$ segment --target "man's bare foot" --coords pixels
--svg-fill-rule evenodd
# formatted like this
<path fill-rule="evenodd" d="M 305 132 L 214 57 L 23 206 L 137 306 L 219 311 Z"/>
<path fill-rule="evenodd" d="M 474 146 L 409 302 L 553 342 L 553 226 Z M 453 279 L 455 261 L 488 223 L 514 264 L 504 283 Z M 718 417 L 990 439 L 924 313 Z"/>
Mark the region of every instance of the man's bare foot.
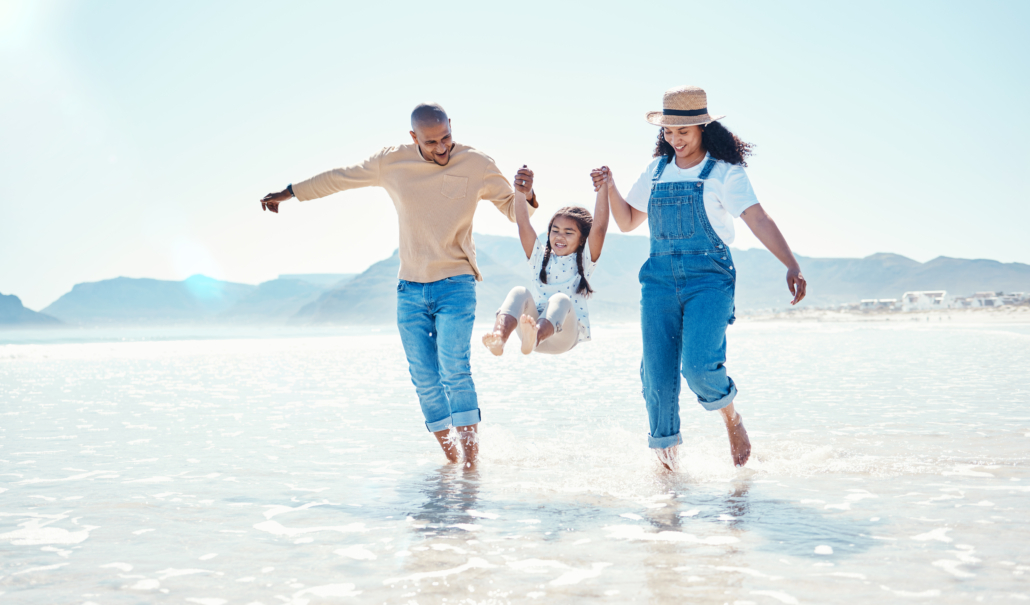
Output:
<path fill-rule="evenodd" d="M 524 354 L 530 354 L 536 346 L 537 340 L 538 327 L 536 321 L 527 315 L 523 314 L 520 318 L 518 328 L 520 332 L 522 342 L 520 351 Z"/>
<path fill-rule="evenodd" d="M 495 356 L 502 356 L 505 340 L 500 332 L 493 331 L 486 334 L 482 337 L 482 341 L 485 347 Z"/>
<path fill-rule="evenodd" d="M 675 471 L 678 467 L 678 446 L 674 445 L 667 448 L 655 449 L 658 460 L 664 467 L 667 471 Z"/>
<path fill-rule="evenodd" d="M 731 449 L 731 456 L 736 467 L 743 467 L 749 459 L 751 450 L 751 446 L 747 432 L 742 422 L 742 418 L 737 412 L 733 424 L 727 423 L 727 428 Z"/>
<path fill-rule="evenodd" d="M 450 428 L 438 431 L 433 433 L 437 439 L 449 463 L 457 463 L 459 459 L 458 434 L 452 434 L 454 428 Z"/>
<path fill-rule="evenodd" d="M 464 455 L 463 470 L 474 470 L 477 465 L 478 459 L 479 439 L 477 429 L 477 425 L 470 425 L 462 427 L 458 427 L 457 432 L 458 436 Z"/>

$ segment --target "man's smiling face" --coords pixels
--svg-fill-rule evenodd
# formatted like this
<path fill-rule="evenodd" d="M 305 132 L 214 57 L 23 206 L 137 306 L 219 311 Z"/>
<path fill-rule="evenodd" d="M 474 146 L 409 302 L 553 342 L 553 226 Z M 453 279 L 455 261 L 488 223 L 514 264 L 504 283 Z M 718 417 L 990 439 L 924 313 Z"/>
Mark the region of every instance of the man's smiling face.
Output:
<path fill-rule="evenodd" d="M 416 124 L 415 129 L 410 132 L 413 140 L 420 148 L 423 158 L 432 161 L 441 166 L 447 165 L 453 145 L 450 122 L 449 118 L 445 123 L 433 124 Z"/>

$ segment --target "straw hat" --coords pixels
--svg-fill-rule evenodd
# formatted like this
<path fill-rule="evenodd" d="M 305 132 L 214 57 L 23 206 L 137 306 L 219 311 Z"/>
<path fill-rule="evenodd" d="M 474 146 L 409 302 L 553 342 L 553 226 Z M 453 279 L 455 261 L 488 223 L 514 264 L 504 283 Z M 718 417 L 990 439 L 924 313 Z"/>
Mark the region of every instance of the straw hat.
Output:
<path fill-rule="evenodd" d="M 661 126 L 684 126 L 703 125 L 725 117 L 725 115 L 711 116 L 708 112 L 706 94 L 702 88 L 694 86 L 682 86 L 665 91 L 663 101 L 663 111 L 648 112 L 646 118 L 649 123 Z"/>

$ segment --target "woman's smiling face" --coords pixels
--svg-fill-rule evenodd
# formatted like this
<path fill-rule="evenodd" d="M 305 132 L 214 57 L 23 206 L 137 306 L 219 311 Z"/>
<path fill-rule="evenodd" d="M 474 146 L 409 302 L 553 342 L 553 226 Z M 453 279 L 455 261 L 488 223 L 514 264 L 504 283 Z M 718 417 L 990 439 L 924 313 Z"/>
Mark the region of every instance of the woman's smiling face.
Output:
<path fill-rule="evenodd" d="M 578 250 L 582 239 L 582 235 L 579 228 L 577 221 L 567 216 L 558 216 L 553 219 L 550 231 L 548 236 L 552 253 L 558 256 L 563 256 L 571 254 Z"/>
<path fill-rule="evenodd" d="M 702 129 L 698 126 L 684 126 L 682 127 L 663 127 L 663 134 L 665 141 L 674 148 L 676 156 L 680 158 L 686 158 L 696 153 L 700 150 L 702 143 Z"/>

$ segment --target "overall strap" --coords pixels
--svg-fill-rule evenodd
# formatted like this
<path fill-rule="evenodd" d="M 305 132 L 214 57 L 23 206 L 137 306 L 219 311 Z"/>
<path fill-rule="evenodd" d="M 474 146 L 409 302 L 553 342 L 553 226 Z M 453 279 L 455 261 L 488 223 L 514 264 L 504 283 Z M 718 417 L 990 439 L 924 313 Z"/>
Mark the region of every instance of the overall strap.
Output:
<path fill-rule="evenodd" d="M 669 161 L 669 156 L 663 155 L 659 160 L 652 178 L 652 187 L 659 182 L 659 180 L 665 169 Z"/>
<path fill-rule="evenodd" d="M 699 180 L 703 180 L 707 179 L 709 175 L 712 171 L 717 161 L 713 158 L 709 158 L 699 176 Z"/>

